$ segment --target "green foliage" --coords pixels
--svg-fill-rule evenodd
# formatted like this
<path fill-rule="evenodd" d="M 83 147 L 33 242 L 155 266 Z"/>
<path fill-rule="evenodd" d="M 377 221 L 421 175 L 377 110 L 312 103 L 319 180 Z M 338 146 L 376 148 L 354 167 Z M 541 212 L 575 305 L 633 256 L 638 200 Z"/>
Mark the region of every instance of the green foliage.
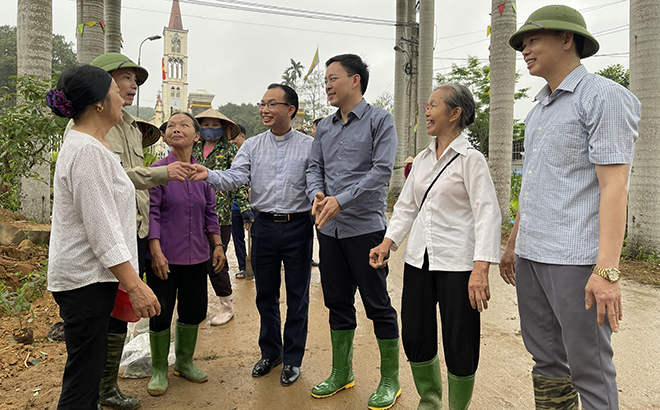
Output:
<path fill-rule="evenodd" d="M 621 64 L 615 64 L 607 67 L 595 73 L 604 77 L 614 81 L 625 87 L 629 89 L 630 81 L 630 76 L 629 69 L 624 68 Z"/>
<path fill-rule="evenodd" d="M 142 120 L 149 121 L 155 115 L 155 111 L 153 107 L 148 107 L 140 106 L 140 113 L 139 118 L 144 119 Z M 137 107 L 133 105 L 131 106 L 124 107 L 125 111 L 134 116 L 137 117 Z"/>
<path fill-rule="evenodd" d="M 33 178 L 38 176 L 32 171 L 32 167 L 39 164 L 50 163 L 51 156 L 50 152 L 56 148 L 67 123 L 67 119 L 54 116 L 46 104 L 45 95 L 54 85 L 54 80 L 37 80 L 32 76 L 16 78 L 16 93 L 5 95 L 4 99 L 12 99 L 16 101 L 14 106 L 6 108 L 0 116 L 0 188 L 7 184 L 15 185 L 18 177 L 23 176 Z M 9 203 L 1 202 L 1 206 L 13 209 L 12 198 L 1 198 L 7 199 Z"/>
<path fill-rule="evenodd" d="M 302 63 L 298 62 L 291 58 L 290 61 L 291 65 L 285 70 L 282 76 L 283 84 L 287 85 L 296 90 L 298 86 L 298 81 L 302 78 L 303 74 L 304 67 Z"/>
<path fill-rule="evenodd" d="M 518 211 L 519 203 L 519 196 L 521 188 L 522 178 L 522 174 L 515 171 L 513 171 L 511 176 L 510 193 L 510 216 L 511 220 L 515 220 L 516 215 Z"/>
<path fill-rule="evenodd" d="M 250 137 L 265 131 L 267 129 L 264 125 L 259 114 L 259 109 L 256 104 L 243 103 L 239 105 L 233 103 L 229 103 L 216 108 L 222 113 L 235 122 L 246 127 L 246 137 Z"/>
<path fill-rule="evenodd" d="M 34 320 L 34 315 L 31 308 L 34 300 L 41 296 L 42 292 L 46 289 L 47 279 L 47 263 L 43 260 L 41 269 L 33 271 L 24 276 L 19 278 L 20 287 L 14 291 L 7 287 L 4 281 L 0 282 L 0 311 L 9 314 L 12 318 L 18 322 L 19 330 L 22 330 Z M 24 325 L 24 318 L 28 313 L 30 317 Z M 20 276 L 20 271 L 14 275 Z"/>
<path fill-rule="evenodd" d="M 158 161 L 158 157 L 155 155 L 149 152 L 148 153 L 146 149 L 142 151 L 144 156 L 143 161 L 143 165 L 144 167 L 148 167 L 152 164 Z"/>
<path fill-rule="evenodd" d="M 17 76 L 17 50 L 16 27 L 14 26 L 4 25 L 0 27 L 0 113 L 5 107 L 13 105 L 15 101 L 12 99 L 5 99 L 4 97 L 16 92 L 14 82 L 11 76 Z M 72 42 L 66 42 L 65 37 L 56 33 L 53 38 L 52 72 L 53 76 L 59 76 L 63 71 L 77 63 L 76 54 L 74 50 L 74 46 Z"/>
<path fill-rule="evenodd" d="M 624 247 L 624 251 L 621 256 L 626 259 L 633 260 L 637 260 L 644 261 L 651 264 L 656 265 L 656 266 L 660 264 L 660 255 L 653 252 L 648 252 L 642 249 L 638 249 L 634 251 L 629 250 L 627 247 Z"/>
<path fill-rule="evenodd" d="M 487 64 L 482 65 L 476 56 L 469 56 L 468 61 L 466 66 L 460 66 L 453 64 L 450 72 L 445 75 L 438 73 L 435 79 L 438 85 L 443 83 L 454 82 L 467 86 L 472 92 L 474 96 L 476 105 L 476 110 L 475 121 L 468 129 L 468 138 L 474 147 L 483 153 L 488 157 L 488 144 L 490 105 L 490 97 L 489 93 L 490 89 L 490 66 Z M 526 97 L 530 88 L 524 88 L 515 92 L 514 97 L 514 101 Z M 516 71 L 516 83 L 522 75 Z M 514 122 L 514 134 L 516 133 Z"/>

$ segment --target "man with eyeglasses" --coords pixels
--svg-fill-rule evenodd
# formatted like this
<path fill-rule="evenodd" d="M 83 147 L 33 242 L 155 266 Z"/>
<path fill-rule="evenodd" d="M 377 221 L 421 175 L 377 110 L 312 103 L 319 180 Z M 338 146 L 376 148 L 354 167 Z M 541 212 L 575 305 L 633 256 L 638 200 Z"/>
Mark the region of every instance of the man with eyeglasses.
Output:
<path fill-rule="evenodd" d="M 320 121 L 314 138 L 307 175 L 307 192 L 312 204 L 319 232 L 321 279 L 325 304 L 329 310 L 333 356 L 333 369 L 329 378 L 312 389 L 312 397 L 325 398 L 354 385 L 352 366 L 353 339 L 357 325 L 354 303 L 355 292 L 358 287 L 368 318 L 372 320 L 381 355 L 381 382 L 368 401 L 369 409 L 386 409 L 392 406 L 401 392 L 398 375 L 399 333 L 396 310 L 392 307 L 387 290 L 388 267 L 374 269 L 369 264 L 369 250 L 382 242 L 386 228 L 386 185 L 391 176 L 397 148 L 397 136 L 392 116 L 383 109 L 367 104 L 363 97 L 369 78 L 368 68 L 358 55 L 345 54 L 333 57 L 326 62 L 326 91 L 329 103 L 338 108 L 336 112 Z"/>
<path fill-rule="evenodd" d="M 251 207 L 257 210 L 258 214 L 252 226 L 252 261 L 257 291 L 256 302 L 261 318 L 259 341 L 262 357 L 255 365 L 252 372 L 253 377 L 260 377 L 269 373 L 273 368 L 284 362 L 280 379 L 282 386 L 290 386 L 298 379 L 306 344 L 308 321 L 309 291 L 311 268 L 313 224 L 309 216 L 311 201 L 307 198 L 305 172 L 313 139 L 291 127 L 291 122 L 298 110 L 298 96 L 292 88 L 282 84 L 271 84 L 258 105 L 263 124 L 270 129 L 244 142 L 235 157 L 231 168 L 225 171 L 211 171 L 198 164 L 193 180 L 206 179 L 217 190 L 229 191 L 251 182 Z M 282 343 L 280 312 L 279 306 L 282 262 L 284 262 L 287 312 Z"/>

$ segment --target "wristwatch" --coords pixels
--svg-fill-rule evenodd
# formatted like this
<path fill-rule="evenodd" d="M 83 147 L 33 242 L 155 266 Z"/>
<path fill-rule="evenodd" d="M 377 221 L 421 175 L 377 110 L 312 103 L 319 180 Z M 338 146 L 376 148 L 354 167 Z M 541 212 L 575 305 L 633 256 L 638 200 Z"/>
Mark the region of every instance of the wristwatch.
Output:
<path fill-rule="evenodd" d="M 592 269 L 592 273 L 603 277 L 607 279 L 612 283 L 617 282 L 620 278 L 620 273 L 619 269 L 615 268 L 601 268 L 594 265 Z"/>

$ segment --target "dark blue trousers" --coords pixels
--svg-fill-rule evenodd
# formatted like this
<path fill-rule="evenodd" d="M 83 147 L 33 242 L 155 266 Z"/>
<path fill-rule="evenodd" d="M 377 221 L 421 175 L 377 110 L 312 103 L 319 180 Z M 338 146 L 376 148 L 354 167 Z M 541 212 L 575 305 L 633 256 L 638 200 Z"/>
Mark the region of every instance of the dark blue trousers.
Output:
<path fill-rule="evenodd" d="M 232 211 L 232 216 L 231 235 L 233 239 L 234 246 L 235 252 L 238 262 L 239 267 L 239 271 L 246 271 L 246 252 L 245 237 L 244 222 L 240 210 L 234 209 Z"/>
<path fill-rule="evenodd" d="M 309 289 L 310 284 L 313 228 L 310 217 L 288 222 L 275 222 L 257 217 L 252 226 L 252 252 L 251 261 L 255 276 L 256 292 L 256 304 L 260 314 L 261 324 L 259 342 L 262 358 L 273 359 L 283 356 L 285 365 L 297 366 L 301 365 L 306 343 L 308 323 Z M 287 310 L 283 338 L 281 334 L 280 303 L 281 269 L 282 262 L 284 266 L 284 274 Z"/>
<path fill-rule="evenodd" d="M 330 312 L 329 316 L 330 328 L 334 330 L 350 330 L 355 329 L 357 325 L 355 303 L 355 294 L 358 289 L 368 318 L 372 320 L 376 337 L 382 340 L 399 338 L 399 331 L 397 319 L 397 313 L 393 307 L 387 290 L 387 283 L 388 267 L 374 269 L 369 264 L 369 252 L 371 248 L 378 246 L 382 241 L 386 231 L 380 231 L 353 237 L 340 239 L 329 236 L 319 232 L 318 237 L 320 248 L 320 272 L 325 304 Z"/>

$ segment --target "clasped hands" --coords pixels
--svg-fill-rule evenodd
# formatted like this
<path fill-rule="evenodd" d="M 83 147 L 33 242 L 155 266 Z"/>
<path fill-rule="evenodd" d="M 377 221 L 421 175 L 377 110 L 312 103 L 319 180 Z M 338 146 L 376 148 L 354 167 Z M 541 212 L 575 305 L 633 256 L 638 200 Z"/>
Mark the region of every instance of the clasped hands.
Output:
<path fill-rule="evenodd" d="M 315 222 L 319 230 L 323 228 L 325 224 L 338 215 L 341 210 L 341 206 L 334 196 L 326 196 L 319 191 L 315 196 L 311 212 L 313 216 L 317 216 Z"/>
<path fill-rule="evenodd" d="M 198 171 L 198 165 L 178 161 L 169 164 L 166 166 L 169 181 L 175 181 L 185 182 L 186 179 L 193 181 L 197 179 L 204 179 L 202 178 L 195 178 Z"/>

